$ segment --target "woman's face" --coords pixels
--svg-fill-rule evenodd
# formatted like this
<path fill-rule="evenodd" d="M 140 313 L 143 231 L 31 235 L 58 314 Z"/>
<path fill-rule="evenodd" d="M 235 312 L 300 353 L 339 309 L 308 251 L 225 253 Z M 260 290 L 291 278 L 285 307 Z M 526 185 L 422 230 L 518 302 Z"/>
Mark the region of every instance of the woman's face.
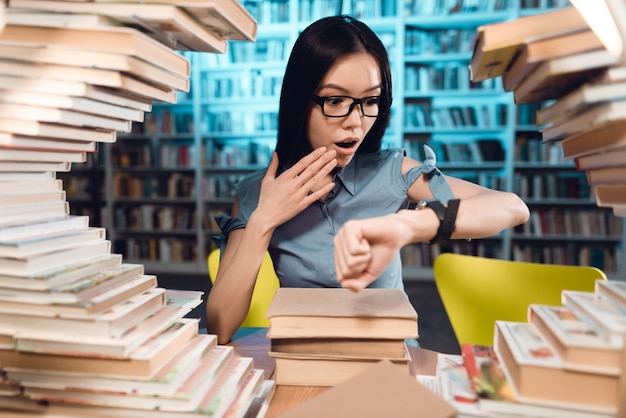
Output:
<path fill-rule="evenodd" d="M 327 117 L 322 112 L 322 107 L 313 102 L 308 123 L 308 138 L 313 149 L 324 146 L 328 149 L 334 149 L 337 153 L 337 167 L 344 167 L 350 162 L 376 120 L 376 117 L 363 116 L 360 105 L 356 105 L 348 115 L 341 117 Z M 365 53 L 359 53 L 346 56 L 338 61 L 331 67 L 322 81 L 316 95 L 321 97 L 336 96 L 349 96 L 353 98 L 360 99 L 372 96 L 381 96 L 381 76 L 379 67 L 376 60 L 370 55 Z M 336 113 L 336 109 L 344 103 L 351 104 L 351 98 L 332 98 L 326 100 L 324 109 L 326 114 Z M 366 114 L 376 114 L 377 99 L 367 99 L 363 104 Z"/>

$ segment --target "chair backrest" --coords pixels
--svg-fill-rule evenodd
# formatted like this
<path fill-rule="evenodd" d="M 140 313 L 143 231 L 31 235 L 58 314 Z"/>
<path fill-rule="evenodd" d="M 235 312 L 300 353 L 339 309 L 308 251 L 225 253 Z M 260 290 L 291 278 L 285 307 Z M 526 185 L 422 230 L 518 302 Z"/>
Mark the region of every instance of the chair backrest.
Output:
<path fill-rule="evenodd" d="M 269 327 L 269 321 L 265 315 L 277 288 L 279 287 L 279 280 L 275 272 L 271 258 L 267 252 L 266 253 L 260 269 L 253 293 L 249 310 L 247 315 L 241 327 Z M 214 283 L 218 270 L 220 258 L 220 250 L 216 249 L 211 251 L 207 259 L 208 271 L 211 282 Z"/>
<path fill-rule="evenodd" d="M 606 274 L 596 267 L 543 264 L 502 260 L 449 253 L 444 253 L 436 258 L 434 264 L 435 283 L 459 344 L 465 343 L 493 345 L 495 321 L 500 320 L 527 322 L 528 304 L 561 305 L 561 291 L 565 289 L 593 292 L 596 279 L 606 280 Z"/>

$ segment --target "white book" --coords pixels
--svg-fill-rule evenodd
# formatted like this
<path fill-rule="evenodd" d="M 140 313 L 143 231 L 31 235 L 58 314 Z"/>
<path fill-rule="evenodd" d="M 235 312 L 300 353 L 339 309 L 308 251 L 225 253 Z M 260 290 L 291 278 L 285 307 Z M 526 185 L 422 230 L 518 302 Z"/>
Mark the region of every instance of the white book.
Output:
<path fill-rule="evenodd" d="M 87 373 L 41 370 L 17 369 L 9 367 L 6 371 L 9 378 L 19 382 L 24 386 L 60 388 L 61 387 L 100 391 L 119 392 L 131 395 L 171 397 L 195 369 L 202 359 L 209 355 L 213 357 L 217 364 L 224 363 L 234 356 L 234 348 L 229 346 L 221 346 L 213 351 L 217 344 L 217 339 L 215 335 L 207 334 L 199 334 L 187 343 L 185 347 L 174 355 L 165 366 L 158 370 L 156 374 L 148 378 L 127 378 L 111 376 L 103 376 Z M 197 322 L 190 320 L 183 320 L 177 326 L 192 327 Z"/>
<path fill-rule="evenodd" d="M 103 312 L 87 317 L 64 314 L 58 315 L 51 313 L 38 312 L 22 313 L 8 313 L 0 312 L 0 331 L 6 333 L 17 334 L 21 332 L 42 332 L 46 331 L 63 333 L 67 330 L 82 334 L 84 338 L 107 336 L 111 338 L 118 338 L 155 312 L 165 304 L 165 288 L 154 288 L 122 302 Z M 11 356 L 11 353 L 0 353 L 0 360 L 5 365 L 9 365 L 5 356 Z"/>
<path fill-rule="evenodd" d="M 9 161 L 38 162 L 42 161 L 49 162 L 63 162 L 82 163 L 86 161 L 86 152 L 75 150 L 57 150 L 35 149 L 11 148 L 0 148 L 0 160 Z M 0 133 L 0 142 L 11 134 Z"/>
<path fill-rule="evenodd" d="M 108 254 L 111 252 L 111 241 L 100 239 L 73 247 L 60 250 L 50 249 L 53 251 L 23 258 L 0 258 L 0 272 L 7 275 L 20 276 L 31 276 L 39 274 L 53 268 L 60 268 L 71 263 Z"/>
<path fill-rule="evenodd" d="M 562 291 L 562 301 L 563 305 L 574 311 L 576 311 L 597 329 L 601 333 L 608 344 L 615 345 L 624 345 L 624 333 L 626 333 L 626 308 L 620 306 L 602 294 L 596 294 L 592 292 L 586 292 L 567 290 Z"/>
<path fill-rule="evenodd" d="M 52 248 L 59 250 L 69 248 L 76 245 L 80 245 L 87 242 L 106 238 L 106 231 L 104 228 L 92 227 L 87 227 L 89 228 L 69 231 L 64 231 L 38 235 L 20 239 L 0 241 L 0 257 L 8 257 L 21 258 L 46 253 Z"/>
<path fill-rule="evenodd" d="M 9 226 L 20 225 L 31 223 L 35 223 L 66 218 L 70 213 L 69 202 L 59 200 L 40 203 L 16 205 L 9 205 L 0 207 L 0 228 Z"/>
<path fill-rule="evenodd" d="M 626 310 L 626 282 L 615 280 L 597 280 L 595 284 L 595 293 L 611 300 Z"/>
<path fill-rule="evenodd" d="M 43 222 L 29 223 L 0 228 L 0 241 L 6 241 L 38 236 L 42 234 L 59 232 L 74 231 L 80 229 L 86 229 L 89 225 L 89 216 L 83 216 L 67 215 L 67 217 Z"/>

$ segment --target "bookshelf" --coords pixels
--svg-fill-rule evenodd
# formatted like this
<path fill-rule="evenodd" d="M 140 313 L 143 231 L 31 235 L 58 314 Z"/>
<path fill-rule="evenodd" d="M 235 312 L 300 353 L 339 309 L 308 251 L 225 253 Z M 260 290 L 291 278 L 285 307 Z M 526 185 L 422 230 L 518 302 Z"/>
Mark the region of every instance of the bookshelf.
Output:
<path fill-rule="evenodd" d="M 439 167 L 445 172 L 494 188 L 518 192 L 528 203 L 535 219 L 521 228 L 480 240 L 456 242 L 444 248 L 415 245 L 403 249 L 406 280 L 432 280 L 432 262 L 439 253 L 447 251 L 507 259 L 574 264 L 589 262 L 605 270 L 610 277 L 626 278 L 623 221 L 593 203 L 583 174 L 558 160 L 558 150 L 540 144 L 541 133 L 532 119 L 533 109 L 515 105 L 512 94 L 503 91 L 500 78 L 470 84 L 468 69 L 473 35 L 478 26 L 567 5 L 566 0 L 496 0 L 481 2 L 463 0 L 452 10 L 444 9 L 445 1 L 321 0 L 241 0 L 259 23 L 256 42 L 230 41 L 227 54 L 187 54 L 192 64 L 191 93 L 180 96 L 176 105 L 155 103 L 154 109 L 131 134 L 120 135 L 117 143 L 104 146 L 102 169 L 104 184 L 102 220 L 118 251 L 124 251 L 129 260 L 143 263 L 148 271 L 157 273 L 206 274 L 206 256 L 212 247 L 211 236 L 218 232 L 212 215 L 231 210 L 233 184 L 244 175 L 267 164 L 275 142 L 278 101 L 285 64 L 298 33 L 312 21 L 327 14 L 348 13 L 365 21 L 379 34 L 388 49 L 394 80 L 394 101 L 390 125 L 384 140 L 384 147 L 405 147 L 411 157 L 423 159 L 422 144 L 428 144 L 437 151 Z M 132 184 L 142 192 L 124 195 L 122 189 Z M 572 229 L 571 224 L 585 224 L 584 230 Z M 85 175 L 82 171 L 72 170 L 72 175 Z"/>

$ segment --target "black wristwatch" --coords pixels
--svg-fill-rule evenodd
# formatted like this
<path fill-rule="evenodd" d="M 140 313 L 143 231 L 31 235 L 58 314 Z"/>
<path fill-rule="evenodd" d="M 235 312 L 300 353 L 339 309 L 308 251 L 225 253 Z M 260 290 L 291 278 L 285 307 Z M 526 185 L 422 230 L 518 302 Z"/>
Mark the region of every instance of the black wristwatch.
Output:
<path fill-rule="evenodd" d="M 438 200 L 422 200 L 416 205 L 415 209 L 420 210 L 425 208 L 429 208 L 433 210 L 437 216 L 440 222 L 437 232 L 434 238 L 428 242 L 429 245 L 436 244 L 442 244 L 448 241 L 455 229 L 455 225 L 456 217 L 460 200 L 458 199 L 450 199 L 447 206 Z"/>

